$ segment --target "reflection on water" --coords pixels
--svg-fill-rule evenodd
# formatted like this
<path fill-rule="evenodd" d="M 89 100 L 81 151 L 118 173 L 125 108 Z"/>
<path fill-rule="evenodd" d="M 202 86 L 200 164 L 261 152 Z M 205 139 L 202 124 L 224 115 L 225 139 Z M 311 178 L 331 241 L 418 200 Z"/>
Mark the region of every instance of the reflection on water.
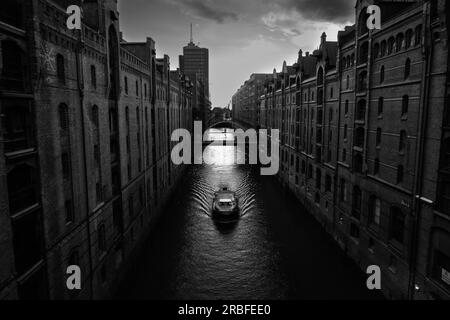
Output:
<path fill-rule="evenodd" d="M 284 193 L 273 177 L 261 177 L 257 167 L 233 165 L 231 159 L 236 156 L 234 147 L 213 147 L 207 156 L 214 160 L 215 164 L 189 167 L 178 191 L 174 196 L 130 274 L 119 293 L 119 298 L 160 299 L 264 299 L 371 298 L 380 297 L 375 293 L 370 293 L 365 287 L 366 280 L 359 269 L 347 258 L 314 220 L 293 197 Z M 236 193 L 240 203 L 241 219 L 229 224 L 219 223 L 210 217 L 214 192 L 225 186 Z M 211 133 L 217 138 L 222 132 Z"/>

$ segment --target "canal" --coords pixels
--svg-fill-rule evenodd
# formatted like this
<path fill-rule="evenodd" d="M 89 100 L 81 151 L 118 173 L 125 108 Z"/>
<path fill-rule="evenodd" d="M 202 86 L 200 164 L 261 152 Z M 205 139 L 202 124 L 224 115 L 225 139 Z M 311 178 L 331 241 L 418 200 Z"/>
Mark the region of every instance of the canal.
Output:
<path fill-rule="evenodd" d="M 356 265 L 347 257 L 314 219 L 294 197 L 281 188 L 274 177 L 260 176 L 259 167 L 234 164 L 236 148 L 223 146 L 210 149 L 207 156 L 214 160 L 214 165 L 189 166 L 180 185 L 128 275 L 117 297 L 121 299 L 167 299 L 171 300 L 236 299 L 379 299 L 380 295 L 366 289 L 366 277 Z M 240 219 L 233 223 L 224 224 L 215 222 L 210 215 L 214 192 L 225 186 L 236 192 L 240 202 Z M 220 130 L 212 134 L 218 137 L 224 134 Z"/>

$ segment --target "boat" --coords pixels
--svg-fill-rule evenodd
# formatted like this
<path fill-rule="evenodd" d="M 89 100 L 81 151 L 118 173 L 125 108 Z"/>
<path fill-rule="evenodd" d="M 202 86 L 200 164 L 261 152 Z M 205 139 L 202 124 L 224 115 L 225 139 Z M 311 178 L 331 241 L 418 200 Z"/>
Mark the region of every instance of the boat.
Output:
<path fill-rule="evenodd" d="M 222 188 L 221 190 L 216 192 L 212 208 L 213 215 L 217 217 L 227 218 L 230 217 L 235 217 L 239 215 L 239 209 L 238 200 L 235 193 L 231 191 L 226 188 Z"/>

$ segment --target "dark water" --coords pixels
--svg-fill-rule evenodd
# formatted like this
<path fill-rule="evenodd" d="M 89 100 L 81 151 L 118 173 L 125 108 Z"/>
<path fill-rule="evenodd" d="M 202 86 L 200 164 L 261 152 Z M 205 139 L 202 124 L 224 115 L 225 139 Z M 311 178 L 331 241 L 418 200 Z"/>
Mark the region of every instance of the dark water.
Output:
<path fill-rule="evenodd" d="M 234 147 L 216 147 L 207 155 L 215 160 L 215 165 L 191 166 L 184 177 L 180 188 L 174 196 L 120 291 L 118 298 L 133 299 L 285 299 L 372 299 L 381 297 L 367 290 L 365 276 L 341 251 L 317 223 L 301 206 L 297 200 L 282 190 L 274 177 L 262 177 L 257 167 L 232 165 L 234 154 Z M 241 218 L 236 223 L 226 225 L 215 223 L 210 214 L 214 192 L 224 185 L 235 191 L 240 200 Z"/>

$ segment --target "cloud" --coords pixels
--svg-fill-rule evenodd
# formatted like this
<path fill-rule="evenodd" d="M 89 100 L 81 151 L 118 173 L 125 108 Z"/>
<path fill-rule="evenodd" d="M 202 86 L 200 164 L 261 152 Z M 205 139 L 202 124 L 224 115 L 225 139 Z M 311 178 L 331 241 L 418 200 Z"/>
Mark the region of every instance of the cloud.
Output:
<path fill-rule="evenodd" d="M 182 6 L 185 12 L 193 16 L 202 18 L 214 21 L 221 24 L 225 23 L 227 21 L 238 21 L 238 15 L 233 12 L 227 11 L 215 6 L 213 2 L 209 0 L 178 0 L 177 3 Z"/>
<path fill-rule="evenodd" d="M 295 10 L 305 18 L 311 20 L 324 21 L 334 23 L 345 23 L 353 20 L 355 1 L 349 0 L 278 0 L 277 3 L 279 6 L 288 10 Z"/>
<path fill-rule="evenodd" d="M 279 31 L 286 37 L 297 36 L 303 34 L 298 28 L 299 23 L 299 19 L 298 14 L 294 13 L 273 12 L 269 12 L 262 17 L 262 21 L 267 28 L 272 31 Z"/>

